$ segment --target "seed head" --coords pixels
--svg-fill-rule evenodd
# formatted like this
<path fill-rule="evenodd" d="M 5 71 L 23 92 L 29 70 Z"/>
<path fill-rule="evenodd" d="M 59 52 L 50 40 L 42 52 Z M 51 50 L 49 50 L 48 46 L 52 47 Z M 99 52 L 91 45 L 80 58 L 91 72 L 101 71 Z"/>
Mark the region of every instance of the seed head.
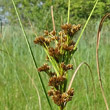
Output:
<path fill-rule="evenodd" d="M 54 94 L 54 89 L 52 89 L 48 91 L 48 96 L 53 96 Z"/>
<path fill-rule="evenodd" d="M 74 49 L 74 45 L 72 45 L 68 46 L 67 44 L 63 44 L 63 49 L 67 51 L 71 51 L 70 52 Z"/>
<path fill-rule="evenodd" d="M 50 40 L 46 38 L 45 38 L 42 36 L 38 37 L 36 37 L 34 41 L 35 44 L 38 44 L 42 46 L 45 46 L 45 44 L 48 45 L 50 44 Z"/>
<path fill-rule="evenodd" d="M 67 79 L 63 76 L 57 76 L 59 77 L 55 76 L 53 78 L 52 76 L 49 80 L 49 81 L 48 85 L 51 86 L 58 87 L 60 85 L 64 84 L 64 81 Z"/>
<path fill-rule="evenodd" d="M 65 65 L 63 61 L 61 64 L 61 66 L 65 72 L 66 71 L 72 69 L 73 69 L 73 65 L 71 64 Z"/>
<path fill-rule="evenodd" d="M 73 96 L 74 94 L 74 89 L 71 88 L 67 93 L 69 96 Z"/>
<path fill-rule="evenodd" d="M 38 72 L 44 71 L 47 72 L 50 68 L 51 67 L 47 65 L 49 64 L 44 64 L 44 65 L 38 68 Z"/>
<path fill-rule="evenodd" d="M 56 31 L 54 30 L 49 33 L 49 34 L 53 36 L 57 35 L 56 34 Z"/>
<path fill-rule="evenodd" d="M 44 36 L 48 36 L 49 34 L 48 30 L 44 30 Z"/>

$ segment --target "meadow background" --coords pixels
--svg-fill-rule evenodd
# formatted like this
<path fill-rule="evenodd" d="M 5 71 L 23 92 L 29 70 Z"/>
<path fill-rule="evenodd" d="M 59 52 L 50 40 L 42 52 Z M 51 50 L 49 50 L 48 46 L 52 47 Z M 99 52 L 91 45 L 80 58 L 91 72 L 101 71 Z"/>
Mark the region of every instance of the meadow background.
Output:
<path fill-rule="evenodd" d="M 1 19 L 4 15 L 7 18 L 6 23 L 2 25 L 2 30 L 0 34 L 0 110 L 40 110 L 39 107 L 38 95 L 32 81 L 33 80 L 35 84 L 40 95 L 42 110 L 48 110 L 50 109 L 42 89 L 38 76 L 37 69 L 35 68 L 28 49 L 27 45 L 20 27 L 12 5 L 11 1 L 4 0 L 3 2 L 0 1 L 1 6 L 5 6 L 1 9 L 4 10 L 0 12 L 2 16 Z M 94 102 L 93 92 L 92 87 L 93 89 L 92 82 L 90 72 L 86 66 L 81 67 L 72 86 L 75 90 L 75 94 L 71 102 L 68 103 L 66 110 L 94 110 L 96 105 L 96 110 L 106 110 L 102 95 L 100 90 L 99 85 L 96 67 L 96 41 L 97 31 L 101 17 L 105 14 L 110 11 L 107 7 L 110 6 L 109 0 L 100 1 L 94 13 L 91 20 L 88 25 L 78 46 L 77 51 L 74 55 L 71 61 L 74 67 L 73 71 L 68 73 L 69 79 L 70 79 L 75 70 L 80 63 L 84 61 L 88 63 L 91 67 L 95 83 L 96 91 L 96 99 Z M 21 1 L 19 0 L 15 0 L 16 4 L 18 7 L 25 30 L 32 48 L 32 50 L 36 59 L 38 66 L 41 66 L 45 61 L 45 55 L 46 57 L 44 50 L 40 46 L 36 46 L 33 41 L 36 37 L 33 30 L 29 24 L 29 20 L 31 22 L 34 28 L 37 35 L 42 35 L 43 30 L 46 29 L 52 30 L 52 26 L 50 6 L 53 5 L 54 7 L 54 14 L 56 26 L 56 30 L 59 30 L 61 23 L 67 23 L 67 5 L 68 7 L 67 1 L 59 0 L 55 0 L 51 1 L 47 0 L 46 1 L 40 0 L 37 1 L 31 0 L 31 7 L 29 4 L 30 2 L 25 0 Z M 101 38 L 99 52 L 100 66 L 101 70 L 101 74 L 103 85 L 109 106 L 110 106 L 110 93 L 109 95 L 110 87 L 109 83 L 110 81 L 110 60 L 109 62 L 110 56 L 110 20 L 108 19 L 104 24 L 103 28 L 101 32 Z M 79 0 L 75 1 L 71 1 L 70 23 L 79 24 L 79 23 L 83 26 L 94 4 L 94 0 L 87 2 L 84 0 Z M 47 91 L 49 89 L 48 84 L 48 76 L 44 73 L 40 73 L 43 79 Z M 74 40 L 78 40 L 77 39 L 81 31 L 81 30 L 74 36 Z M 57 108 L 50 98 L 52 104 L 56 110 Z M 38 7 L 34 6 L 35 2 Z M 32 80 L 30 80 L 29 75 L 31 76 Z M 30 9 L 30 14 L 29 12 Z"/>

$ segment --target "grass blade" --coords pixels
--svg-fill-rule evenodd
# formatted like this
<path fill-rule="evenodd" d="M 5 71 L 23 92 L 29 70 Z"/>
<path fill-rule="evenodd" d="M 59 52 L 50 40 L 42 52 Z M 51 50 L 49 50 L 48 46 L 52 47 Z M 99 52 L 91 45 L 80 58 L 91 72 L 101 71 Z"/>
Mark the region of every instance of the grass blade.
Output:
<path fill-rule="evenodd" d="M 45 43 L 46 48 L 44 48 L 45 51 L 53 67 L 58 77 L 59 75 L 59 71 L 58 73 L 59 69 L 57 62 L 54 60 L 54 58 L 50 56 L 47 50 L 48 50 L 48 48 Z"/>
<path fill-rule="evenodd" d="M 99 26 L 97 35 L 97 39 L 96 50 L 96 60 L 97 66 L 97 70 L 99 81 L 100 86 L 101 90 L 104 100 L 106 107 L 107 110 L 109 110 L 108 104 L 105 96 L 104 91 L 102 84 L 101 75 L 100 74 L 99 61 L 98 52 L 100 39 L 100 36 L 103 23 L 104 22 L 106 18 L 110 16 L 110 13 L 107 13 L 101 20 Z"/>
<path fill-rule="evenodd" d="M 0 49 L 0 51 L 6 54 L 9 54 L 4 50 Z"/>
<path fill-rule="evenodd" d="M 93 85 L 94 98 L 94 100 L 96 100 L 96 96 L 95 87 L 94 79 L 92 73 L 92 71 L 90 67 L 86 62 L 82 62 L 82 64 L 81 62 L 77 68 L 76 68 L 75 72 L 74 72 L 68 87 L 67 91 L 70 90 L 71 87 L 75 78 L 77 73 L 81 66 L 85 64 L 88 68 L 90 71 Z M 96 107 L 95 106 L 95 108 L 96 108 Z"/>
<path fill-rule="evenodd" d="M 55 24 L 53 12 L 53 6 L 51 6 L 51 13 L 53 26 L 53 30 L 55 31 Z"/>
<path fill-rule="evenodd" d="M 14 0 L 12 0 L 13 5 L 17 16 L 19 21 L 19 23 L 20 25 L 24 36 L 29 50 L 31 56 L 34 64 L 36 68 L 38 67 L 36 61 L 35 62 L 35 57 L 34 56 L 29 42 L 27 36 L 25 32 L 22 24 L 21 21 L 20 17 L 15 4 Z M 47 94 L 46 92 L 46 88 L 45 87 L 42 79 L 40 74 L 38 73 L 39 78 L 44 92 L 48 103 L 49 105 L 51 110 L 52 110 L 52 107 Z"/>
<path fill-rule="evenodd" d="M 98 2 L 98 0 L 96 0 L 96 2 L 88 18 L 81 32 L 81 34 L 80 34 L 78 39 L 75 45 L 74 50 L 77 48 L 77 44 L 78 45 L 81 38 L 88 23 L 95 9 Z"/>
<path fill-rule="evenodd" d="M 38 96 L 39 104 L 39 110 L 42 110 L 41 104 L 41 100 L 39 92 L 37 86 L 36 88 L 36 83 L 35 85 L 34 81 L 26 70 L 24 68 L 24 72 L 25 71 L 29 78 L 32 82 L 32 84 L 34 87 Z"/>

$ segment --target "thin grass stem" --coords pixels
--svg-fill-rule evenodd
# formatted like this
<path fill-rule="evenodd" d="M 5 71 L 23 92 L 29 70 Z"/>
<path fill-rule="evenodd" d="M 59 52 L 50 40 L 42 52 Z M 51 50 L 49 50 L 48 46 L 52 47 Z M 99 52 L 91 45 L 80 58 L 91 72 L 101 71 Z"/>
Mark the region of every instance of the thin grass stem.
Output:
<path fill-rule="evenodd" d="M 19 21 L 19 23 L 20 25 L 24 36 L 28 47 L 28 49 L 32 58 L 34 64 L 36 68 L 38 67 L 34 56 L 29 42 L 26 34 L 23 27 L 19 14 L 15 4 L 14 0 L 12 0 L 13 5 L 17 16 Z M 48 96 L 46 92 L 46 88 L 45 87 L 42 79 L 40 74 L 38 72 L 39 79 L 41 83 L 43 90 L 45 94 L 46 98 L 51 110 L 52 110 L 52 106 L 49 100 Z"/>
<path fill-rule="evenodd" d="M 103 25 L 103 21 L 104 22 L 106 18 L 110 16 L 110 13 L 108 13 L 104 16 L 103 17 L 100 22 L 97 35 L 97 39 L 96 50 L 96 60 L 97 66 L 97 70 L 99 81 L 100 86 L 103 98 L 106 106 L 106 110 L 109 110 L 109 108 L 107 100 L 105 95 L 104 90 L 102 83 L 100 71 L 99 64 L 99 59 L 98 54 L 99 46 L 100 38 L 101 30 Z"/>
<path fill-rule="evenodd" d="M 39 92 L 37 87 L 34 81 L 26 70 L 26 69 L 23 68 L 26 73 L 31 81 L 32 81 L 32 84 L 34 87 L 38 96 L 39 104 L 39 110 L 42 110 L 41 104 L 41 100 Z"/>
<path fill-rule="evenodd" d="M 68 87 L 67 91 L 69 91 L 73 83 L 77 73 L 78 73 L 78 69 L 79 70 L 81 66 L 85 64 L 88 68 L 90 71 L 91 76 L 93 85 L 94 98 L 94 100 L 96 100 L 96 96 L 95 87 L 94 79 L 92 73 L 92 71 L 90 67 L 86 62 L 82 62 L 82 64 L 81 62 L 77 68 L 76 68 L 75 72 L 74 72 Z M 96 109 L 96 106 L 95 107 Z"/>
<path fill-rule="evenodd" d="M 96 2 L 88 18 L 81 32 L 75 45 L 74 50 L 76 49 L 83 34 L 85 30 L 85 28 L 86 28 L 89 21 L 95 9 L 98 2 L 98 0 L 96 0 Z"/>

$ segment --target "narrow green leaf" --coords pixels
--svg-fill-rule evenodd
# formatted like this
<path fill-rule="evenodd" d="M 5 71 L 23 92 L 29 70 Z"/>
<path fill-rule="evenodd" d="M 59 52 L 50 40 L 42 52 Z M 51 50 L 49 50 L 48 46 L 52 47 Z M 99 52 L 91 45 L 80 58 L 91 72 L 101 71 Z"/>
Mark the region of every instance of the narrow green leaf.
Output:
<path fill-rule="evenodd" d="M 59 68 L 57 63 L 55 63 L 57 62 L 53 59 L 54 58 L 49 55 L 47 50 L 45 50 L 49 48 L 45 45 L 46 47 L 46 49 L 44 48 L 45 51 L 53 67 L 58 77 L 59 75 L 59 71 L 58 73 Z"/>
<path fill-rule="evenodd" d="M 29 42 L 26 34 L 23 27 L 20 17 L 15 4 L 14 0 L 12 0 L 13 5 L 17 16 L 19 21 L 19 23 L 21 27 L 23 33 L 28 47 L 28 49 L 32 58 L 34 64 L 37 69 L 38 67 L 34 56 Z M 38 72 L 39 79 L 41 83 L 43 90 L 45 94 L 46 98 L 51 110 L 52 110 L 52 107 L 47 94 L 46 92 L 46 88 L 45 87 L 42 79 L 40 74 Z"/>
<path fill-rule="evenodd" d="M 80 34 L 78 39 L 75 45 L 74 50 L 77 48 L 77 44 L 78 45 L 81 38 L 88 23 L 95 9 L 98 2 L 98 0 L 96 0 L 96 2 L 88 18 L 81 32 L 81 34 Z"/>

